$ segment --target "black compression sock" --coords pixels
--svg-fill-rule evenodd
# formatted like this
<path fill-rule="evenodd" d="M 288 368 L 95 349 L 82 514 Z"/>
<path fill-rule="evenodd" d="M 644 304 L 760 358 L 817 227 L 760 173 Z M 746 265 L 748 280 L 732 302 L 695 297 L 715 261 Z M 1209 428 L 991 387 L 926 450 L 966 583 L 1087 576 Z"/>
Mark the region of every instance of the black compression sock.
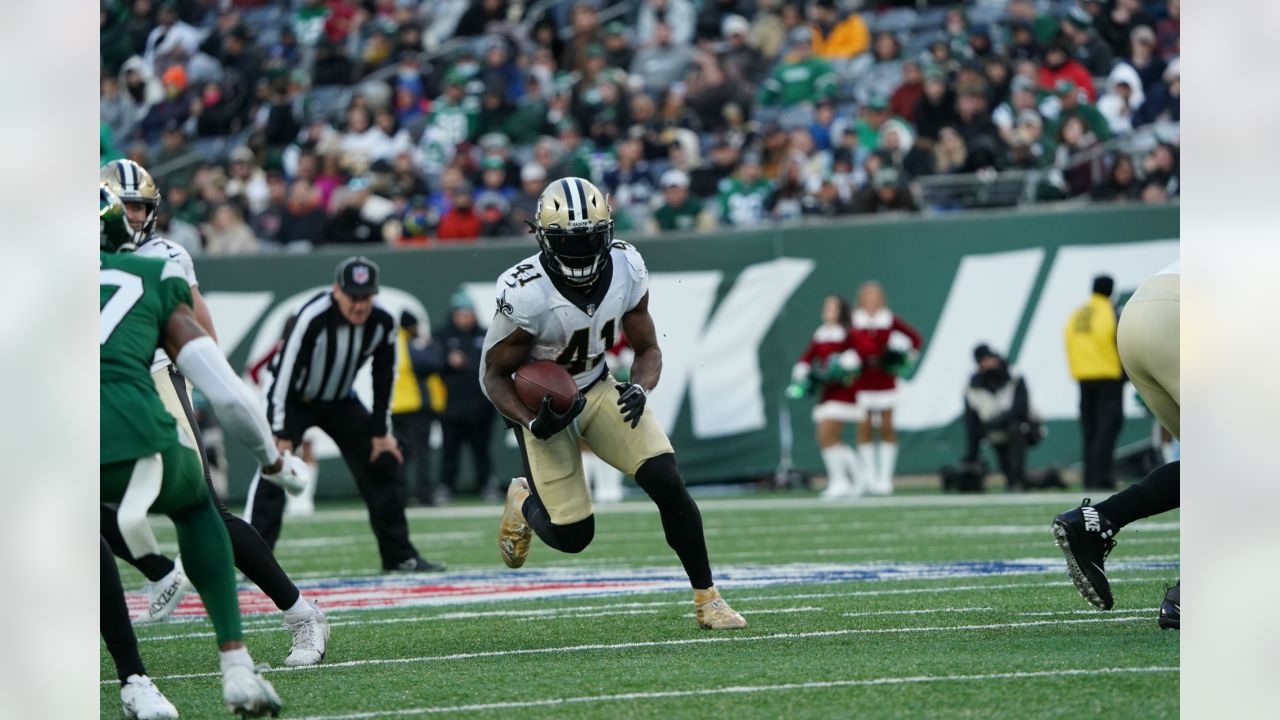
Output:
<path fill-rule="evenodd" d="M 590 515 L 581 520 L 563 525 L 557 525 L 551 522 L 549 514 L 539 497 L 531 494 L 523 503 L 522 510 L 526 520 L 540 539 L 549 546 L 561 552 L 570 553 L 579 553 L 589 545 L 594 536 L 594 515 Z"/>
<path fill-rule="evenodd" d="M 1175 461 L 1158 467 L 1140 481 L 1094 506 L 1099 512 L 1119 528 L 1138 520 L 1178 508 L 1180 503 L 1180 461 Z"/>
<path fill-rule="evenodd" d="M 120 578 L 113 554 L 107 542 L 100 537 L 100 631 L 115 665 L 122 686 L 130 675 L 146 675 L 146 670 L 138 652 L 137 643 L 131 624 Z"/>
<path fill-rule="evenodd" d="M 236 567 L 252 582 L 260 588 L 282 611 L 290 609 L 300 597 L 300 591 L 281 567 L 263 538 L 249 523 L 234 515 L 224 514 L 223 518 L 231 544 Z"/>
<path fill-rule="evenodd" d="M 637 483 L 650 497 L 658 507 L 668 545 L 676 552 L 694 589 L 706 589 L 712 587 L 713 583 L 700 512 L 679 476 L 673 454 L 667 453 L 650 459 L 640 467 L 635 476 Z"/>

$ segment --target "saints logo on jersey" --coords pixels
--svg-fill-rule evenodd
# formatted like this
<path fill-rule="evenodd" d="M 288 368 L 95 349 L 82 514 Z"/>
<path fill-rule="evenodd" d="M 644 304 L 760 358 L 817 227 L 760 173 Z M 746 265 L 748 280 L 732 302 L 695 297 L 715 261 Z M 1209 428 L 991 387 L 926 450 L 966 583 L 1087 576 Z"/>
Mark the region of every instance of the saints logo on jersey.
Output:
<path fill-rule="evenodd" d="M 155 181 L 147 170 L 133 160 L 113 160 L 100 169 L 100 182 L 122 201 L 127 204 L 138 203 L 146 206 L 147 214 L 140 227 L 134 229 L 134 244 L 139 245 L 146 241 L 154 231 L 161 196 Z"/>
<path fill-rule="evenodd" d="M 103 184 L 100 188 L 100 251 L 113 253 L 123 251 L 130 251 L 134 249 L 134 233 L 128 223 L 123 202 Z"/>
<path fill-rule="evenodd" d="M 588 180 L 575 177 L 566 177 L 553 182 L 544 190 L 539 199 L 532 229 L 547 259 L 546 268 L 571 285 L 589 285 L 593 283 L 608 261 L 614 226 L 606 196 Z"/>

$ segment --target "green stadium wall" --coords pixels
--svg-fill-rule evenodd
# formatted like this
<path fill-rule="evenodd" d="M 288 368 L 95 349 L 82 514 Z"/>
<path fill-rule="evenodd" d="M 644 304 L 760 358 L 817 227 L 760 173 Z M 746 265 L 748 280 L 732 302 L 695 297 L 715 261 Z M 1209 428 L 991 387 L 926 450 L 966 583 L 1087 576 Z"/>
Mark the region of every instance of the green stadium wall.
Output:
<path fill-rule="evenodd" d="M 884 284 L 892 309 L 924 334 L 926 341 L 914 376 L 903 384 L 897 414 L 900 448 L 899 473 L 930 473 L 962 454 L 961 394 L 972 367 L 971 349 L 981 341 L 1006 354 L 1027 379 L 1033 404 L 1045 419 L 1050 434 L 1031 454 L 1031 465 L 1071 465 L 1080 459 L 1076 388 L 1067 372 L 1061 334 L 1069 312 L 1087 297 L 1092 276 L 1103 271 L 1115 277 L 1121 298 L 1178 256 L 1179 208 L 1114 206 L 1028 211 L 968 213 L 925 218 L 900 217 L 636 240 L 651 272 L 651 306 L 664 352 L 664 375 L 650 402 L 671 437 L 687 481 L 702 483 L 772 475 L 782 462 L 812 473 L 822 470 L 810 422 L 811 400 L 789 401 L 783 396 L 791 368 L 816 326 L 823 297 L 832 292 L 852 297 L 861 282 L 874 278 Z M 331 282 L 334 264 L 350 252 L 328 248 L 309 253 L 199 259 L 197 272 L 233 367 L 242 368 L 270 348 L 280 334 L 285 319 L 309 294 Z M 407 307 L 433 325 L 445 319 L 449 296 L 461 289 L 472 296 L 483 324 L 492 313 L 497 275 L 537 249 L 531 238 L 428 250 L 364 249 L 382 267 L 383 301 L 396 314 Z M 354 485 L 327 439 L 321 443 L 321 496 L 354 496 Z M 495 472 L 502 478 L 518 473 L 519 460 L 508 432 L 494 431 Z M 1153 426 L 1129 390 L 1122 444 L 1141 441 Z M 248 454 L 232 446 L 230 455 L 230 497 L 242 498 L 253 470 Z M 368 398 L 367 367 L 356 390 Z"/>

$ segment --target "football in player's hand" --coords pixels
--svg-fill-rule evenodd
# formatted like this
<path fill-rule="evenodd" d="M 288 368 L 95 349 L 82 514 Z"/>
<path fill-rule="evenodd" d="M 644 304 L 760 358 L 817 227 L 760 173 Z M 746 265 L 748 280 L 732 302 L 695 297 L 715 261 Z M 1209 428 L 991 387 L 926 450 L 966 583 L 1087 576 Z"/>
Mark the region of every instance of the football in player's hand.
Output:
<path fill-rule="evenodd" d="M 549 393 L 551 397 L 551 408 L 561 414 L 569 409 L 578 391 L 576 384 L 566 369 L 551 361 L 535 361 L 521 366 L 514 375 L 514 382 L 517 393 L 526 407 L 535 412 L 540 410 L 544 396 Z"/>

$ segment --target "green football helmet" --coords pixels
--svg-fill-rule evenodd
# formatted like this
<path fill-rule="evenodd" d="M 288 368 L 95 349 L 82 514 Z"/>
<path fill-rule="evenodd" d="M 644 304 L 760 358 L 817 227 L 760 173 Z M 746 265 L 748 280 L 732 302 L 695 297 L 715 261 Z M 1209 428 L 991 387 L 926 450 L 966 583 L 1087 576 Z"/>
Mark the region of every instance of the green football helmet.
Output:
<path fill-rule="evenodd" d="M 134 243 L 135 234 L 128 222 L 123 202 L 103 182 L 100 186 L 100 251 L 112 253 L 133 250 L 137 247 Z"/>

